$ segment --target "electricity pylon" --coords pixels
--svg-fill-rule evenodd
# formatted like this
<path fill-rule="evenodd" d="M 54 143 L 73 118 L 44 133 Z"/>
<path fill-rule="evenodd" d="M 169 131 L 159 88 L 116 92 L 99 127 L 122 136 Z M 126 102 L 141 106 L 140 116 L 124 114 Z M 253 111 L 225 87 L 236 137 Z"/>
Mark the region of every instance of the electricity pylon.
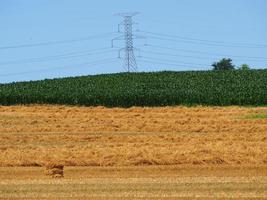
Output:
<path fill-rule="evenodd" d="M 124 51 L 124 66 L 126 71 L 129 72 L 136 72 L 138 68 L 137 69 L 137 64 L 134 52 L 139 50 L 134 47 L 134 39 L 140 38 L 144 38 L 141 36 L 139 36 L 133 35 L 133 26 L 135 23 L 132 19 L 132 17 L 138 14 L 140 14 L 136 12 L 132 12 L 134 13 L 120 13 L 115 15 L 120 16 L 124 18 L 124 20 L 119 24 L 118 25 L 118 32 L 121 33 L 121 26 L 124 26 L 124 34 L 113 39 L 112 42 L 112 49 L 113 47 L 114 40 L 124 40 L 125 42 L 125 47 L 120 49 L 119 50 L 118 54 L 119 53 L 118 57 L 121 58 L 121 52 Z"/>

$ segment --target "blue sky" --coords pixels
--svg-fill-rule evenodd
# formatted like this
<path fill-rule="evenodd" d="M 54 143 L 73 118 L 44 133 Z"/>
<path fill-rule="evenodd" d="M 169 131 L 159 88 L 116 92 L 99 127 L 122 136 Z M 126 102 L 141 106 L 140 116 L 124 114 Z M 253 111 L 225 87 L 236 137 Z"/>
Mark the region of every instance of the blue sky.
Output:
<path fill-rule="evenodd" d="M 90 0 L 0 0 L 0 83 L 8 82 L 93 74 L 123 72 L 123 61 L 117 58 L 117 48 L 125 46 L 123 41 L 116 41 L 116 49 L 111 49 L 111 38 L 118 36 L 117 25 L 123 19 L 114 15 L 115 13 L 136 11 L 141 13 L 134 18 L 138 25 L 134 26 L 135 34 L 146 36 L 146 39 L 134 40 L 136 47 L 140 49 L 141 53 L 135 52 L 139 71 L 179 70 L 208 70 L 213 62 L 225 57 L 230 57 L 237 66 L 247 62 L 252 68 L 267 68 L 267 0 L 261 0 L 164 0 L 130 0 L 100 0 L 96 1 Z M 39 44 L 31 47 L 26 45 Z"/>

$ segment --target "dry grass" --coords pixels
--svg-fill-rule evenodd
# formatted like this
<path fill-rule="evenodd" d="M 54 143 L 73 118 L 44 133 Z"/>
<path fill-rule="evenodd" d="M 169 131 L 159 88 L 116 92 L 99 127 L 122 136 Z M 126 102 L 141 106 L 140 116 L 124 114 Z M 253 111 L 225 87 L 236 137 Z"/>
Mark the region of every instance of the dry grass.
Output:
<path fill-rule="evenodd" d="M 53 178 L 63 178 L 64 176 L 64 166 L 59 164 L 47 164 L 45 167 L 45 175 L 49 176 Z"/>
<path fill-rule="evenodd" d="M 257 121 L 247 120 L 240 120 L 239 117 L 254 114 L 267 114 L 267 108 L 250 108 L 228 107 L 192 107 L 194 108 L 180 107 L 148 108 L 143 108 L 135 107 L 127 109 L 115 108 L 110 109 L 102 107 L 79 107 L 57 106 L 12 106 L 8 107 L 0 107 L 0 133 L 20 133 L 24 132 L 29 133 L 56 133 L 80 133 L 113 132 L 185 132 L 189 133 L 194 132 L 203 132 L 201 133 L 214 132 L 218 133 L 227 132 L 237 133 L 244 132 L 257 132 L 266 131 L 266 119 L 258 119 Z"/>
<path fill-rule="evenodd" d="M 267 198 L 267 167 L 216 167 L 172 166 L 153 166 L 149 167 L 144 167 L 87 167 L 83 168 L 79 167 L 66 167 L 66 178 L 57 180 L 45 177 L 42 173 L 42 168 L 0 168 L 0 199 L 102 199 L 155 199 L 200 198 L 204 199 L 211 198 L 232 198 L 239 199 L 256 198 L 260 199 Z"/>
<path fill-rule="evenodd" d="M 190 108 L 184 107 L 112 109 L 100 107 L 95 108 L 52 106 L 14 106 L 10 107 L 0 107 L 0 167 L 0 199 L 88 199 L 156 199 L 221 198 L 232 198 L 241 199 L 254 198 L 263 199 L 267 197 L 267 118 L 252 118 L 246 116 L 263 115 L 267 114 L 267 108 L 250 108 L 228 107 L 223 108 L 199 107 Z M 63 176 L 63 164 L 64 168 L 64 179 L 51 179 L 51 176 Z M 44 167 L 24 167 L 26 166 L 48 166 Z M 43 170 L 49 174 L 47 177 Z"/>
<path fill-rule="evenodd" d="M 8 107 L 0 107 L 0 166 L 42 166 L 49 162 L 60 163 L 66 166 L 126 166 L 149 165 L 177 165 L 181 164 L 198 165 L 267 165 L 267 119 L 247 119 L 243 117 L 257 113 L 267 113 L 267 108 L 213 107 L 196 107 L 134 108 L 125 109 L 115 108 L 111 109 L 100 107 L 95 108 L 91 107 L 42 106 L 12 106 Z"/>

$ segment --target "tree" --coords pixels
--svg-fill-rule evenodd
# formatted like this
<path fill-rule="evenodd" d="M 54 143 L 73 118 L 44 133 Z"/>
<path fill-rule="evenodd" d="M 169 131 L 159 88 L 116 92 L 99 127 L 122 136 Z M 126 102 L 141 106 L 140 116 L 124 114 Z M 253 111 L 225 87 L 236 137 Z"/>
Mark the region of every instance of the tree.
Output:
<path fill-rule="evenodd" d="M 232 63 L 232 59 L 229 58 L 229 59 L 224 58 L 218 62 L 216 62 L 212 64 L 213 68 L 213 70 L 234 70 L 235 68 L 235 67 Z"/>
<path fill-rule="evenodd" d="M 247 64 L 242 64 L 239 69 L 240 70 L 250 70 L 250 66 Z"/>

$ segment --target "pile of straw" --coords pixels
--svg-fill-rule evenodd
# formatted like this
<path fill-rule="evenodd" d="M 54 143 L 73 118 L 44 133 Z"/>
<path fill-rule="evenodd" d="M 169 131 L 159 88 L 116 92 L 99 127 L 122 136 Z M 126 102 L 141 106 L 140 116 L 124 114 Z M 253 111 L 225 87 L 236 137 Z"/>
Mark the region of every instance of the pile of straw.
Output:
<path fill-rule="evenodd" d="M 46 175 L 51 177 L 54 178 L 63 178 L 64 176 L 64 166 L 59 164 L 48 164 L 50 165 L 46 165 L 45 173 Z"/>

